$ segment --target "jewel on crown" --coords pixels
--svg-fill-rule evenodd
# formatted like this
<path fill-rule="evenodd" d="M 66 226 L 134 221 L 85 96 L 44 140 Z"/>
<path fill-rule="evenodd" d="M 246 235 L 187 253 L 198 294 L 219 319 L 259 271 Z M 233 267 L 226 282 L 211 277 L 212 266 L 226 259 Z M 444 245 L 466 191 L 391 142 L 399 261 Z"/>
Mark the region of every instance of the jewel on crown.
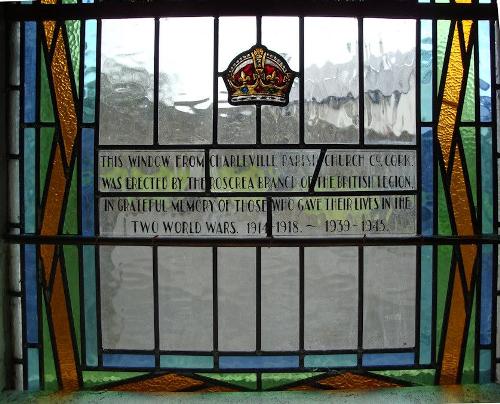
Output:
<path fill-rule="evenodd" d="M 223 78 L 227 88 L 229 96 L 229 103 L 233 105 L 252 104 L 267 104 L 284 106 L 288 104 L 290 90 L 297 73 L 291 70 L 284 58 L 278 54 L 269 50 L 264 45 L 255 45 L 254 47 L 240 54 L 234 58 L 227 69 L 223 73 Z"/>

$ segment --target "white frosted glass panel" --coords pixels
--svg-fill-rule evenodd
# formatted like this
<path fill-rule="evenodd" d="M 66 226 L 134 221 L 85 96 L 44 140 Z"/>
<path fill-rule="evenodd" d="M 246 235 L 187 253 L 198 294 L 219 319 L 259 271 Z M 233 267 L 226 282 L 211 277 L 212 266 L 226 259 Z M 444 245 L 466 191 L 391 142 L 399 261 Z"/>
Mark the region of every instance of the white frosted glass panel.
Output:
<path fill-rule="evenodd" d="M 256 248 L 218 248 L 218 328 L 219 332 L 218 336 L 219 350 L 224 351 L 255 351 L 256 343 L 255 335 L 256 329 L 256 316 L 255 312 L 256 302 Z"/>
<path fill-rule="evenodd" d="M 305 248 L 305 311 L 304 342 L 306 350 L 319 350 L 352 349 L 357 348 L 358 318 L 358 248 L 340 248 Z"/>
<path fill-rule="evenodd" d="M 304 25 L 304 42 L 305 81 L 304 85 L 305 95 L 305 139 L 307 143 L 358 143 L 359 115 L 358 109 L 359 95 L 358 52 L 358 33 L 357 20 L 350 18 L 315 18 L 305 18 Z"/>
<path fill-rule="evenodd" d="M 299 346 L 299 258 L 299 248 L 261 248 L 261 342 L 262 350 L 272 351 L 289 350 L 297 350 Z"/>
<path fill-rule="evenodd" d="M 20 268 L 20 246 L 17 244 L 10 244 L 8 248 L 9 248 L 10 274 L 9 279 L 10 284 L 10 288 L 12 291 L 19 292 L 21 291 Z"/>
<path fill-rule="evenodd" d="M 19 223 L 20 219 L 19 194 L 19 164 L 18 160 L 11 159 L 8 163 L 9 177 L 9 219 L 11 223 Z"/>
<path fill-rule="evenodd" d="M 99 140 L 101 144 L 151 144 L 153 138 L 154 94 L 154 19 L 124 19 L 122 20 L 102 20 L 101 59 L 100 92 L 100 115 Z"/>
<path fill-rule="evenodd" d="M 8 125 L 9 132 L 8 134 L 9 138 L 8 142 L 9 146 L 9 152 L 13 154 L 19 153 L 19 91 L 11 91 L 9 95 L 9 108 Z"/>
<path fill-rule="evenodd" d="M 22 328 L 21 300 L 21 299 L 17 297 L 11 299 L 10 303 L 12 316 L 12 340 L 13 348 L 12 353 L 13 357 L 19 359 L 23 358 L 22 341 L 23 343 Z"/>
<path fill-rule="evenodd" d="M 415 89 L 415 20 L 381 19 L 364 19 L 364 62 L 365 142 L 387 144 L 404 143 L 415 144 L 416 122 Z"/>
<path fill-rule="evenodd" d="M 211 351 L 213 347 L 213 334 L 212 311 L 213 303 L 212 274 L 212 248 L 174 247 L 172 248 L 158 248 L 158 257 L 159 301 L 160 348 L 166 350 L 198 350 Z"/>
<path fill-rule="evenodd" d="M 214 19 L 210 18 L 168 18 L 160 20 L 159 71 L 159 143 L 164 144 L 191 144 L 210 143 L 212 138 L 213 100 L 213 65 L 214 61 L 213 46 L 213 33 Z"/>
<path fill-rule="evenodd" d="M 263 143 L 275 144 L 280 143 L 285 144 L 298 143 L 299 139 L 299 79 L 295 79 L 289 97 L 289 104 L 284 107 L 269 106 L 269 105 L 262 106 L 261 125 L 261 134 Z M 296 17 L 262 17 L 262 42 L 265 46 L 281 55 L 285 59 L 292 70 L 298 72 L 299 70 L 299 19 Z"/>
<path fill-rule="evenodd" d="M 128 246 L 114 247 L 102 246 L 100 250 L 101 320 L 103 349 L 154 349 L 154 342 L 153 275 L 152 249 L 148 247 L 134 247 Z"/>
<path fill-rule="evenodd" d="M 415 346 L 415 314 L 416 268 L 416 246 L 398 246 L 386 247 L 378 246 L 364 248 L 364 298 L 363 331 L 363 345 L 364 349 L 387 348 L 410 348 Z"/>
<path fill-rule="evenodd" d="M 11 28 L 9 39 L 9 55 L 10 59 L 9 74 L 9 81 L 11 85 L 18 85 L 20 81 L 20 24 L 21 23 L 17 22 L 12 23 Z"/>
<path fill-rule="evenodd" d="M 218 81 L 218 139 L 219 143 L 228 143 L 232 144 L 251 143 L 255 142 L 256 119 L 254 106 L 231 106 L 228 102 L 228 96 L 227 89 L 221 77 Z M 218 68 L 219 72 L 226 70 L 232 60 L 240 53 L 252 47 L 256 42 L 256 19 L 253 17 L 223 17 L 219 19 L 219 63 Z"/>

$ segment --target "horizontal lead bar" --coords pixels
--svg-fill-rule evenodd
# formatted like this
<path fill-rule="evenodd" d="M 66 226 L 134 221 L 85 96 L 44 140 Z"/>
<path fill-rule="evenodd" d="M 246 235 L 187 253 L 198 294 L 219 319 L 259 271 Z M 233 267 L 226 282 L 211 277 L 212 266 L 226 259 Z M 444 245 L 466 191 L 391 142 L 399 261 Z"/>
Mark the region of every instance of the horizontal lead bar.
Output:
<path fill-rule="evenodd" d="M 300 238 L 296 237 L 284 238 L 243 238 L 239 239 L 231 238 L 208 238 L 136 237 L 84 237 L 67 235 L 47 236 L 22 234 L 18 235 L 9 234 L 3 236 L 8 243 L 46 245 L 102 245 L 143 246 L 240 246 L 261 246 L 265 247 L 292 246 L 355 246 L 364 245 L 368 246 L 385 245 L 440 245 L 469 244 L 495 244 L 500 242 L 500 235 L 439 236 L 433 237 L 422 236 L 366 237 L 310 238 Z"/>
<path fill-rule="evenodd" d="M 29 5 L 11 4 L 5 5 L 5 13 L 8 20 L 56 20 L 79 19 L 112 18 L 126 18 L 176 16 L 253 16 L 257 15 L 268 16 L 315 16 L 405 18 L 444 19 L 482 19 L 495 20 L 497 13 L 495 4 L 430 4 L 389 0 L 371 0 L 360 1 L 288 0 L 285 7 L 281 0 L 255 0 L 251 2 L 232 2 L 199 0 L 191 1 L 161 0 L 163 1 L 133 3 L 101 2 L 86 5 L 68 4 L 49 5 L 35 4 Z"/>

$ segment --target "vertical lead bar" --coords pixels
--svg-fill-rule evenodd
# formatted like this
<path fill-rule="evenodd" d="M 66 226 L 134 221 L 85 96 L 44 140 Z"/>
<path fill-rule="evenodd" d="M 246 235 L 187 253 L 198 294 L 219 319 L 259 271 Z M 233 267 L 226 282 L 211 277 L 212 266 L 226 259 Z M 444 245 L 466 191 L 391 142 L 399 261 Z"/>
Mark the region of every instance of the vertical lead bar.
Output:
<path fill-rule="evenodd" d="M 259 353 L 262 348 L 262 310 L 261 306 L 262 302 L 262 262 L 261 247 L 256 247 L 256 352 Z"/>
<path fill-rule="evenodd" d="M 299 368 L 304 368 L 304 328 L 305 320 L 304 322 L 305 304 L 305 250 L 302 245 L 299 249 L 299 350 L 300 354 L 299 361 Z"/>
<path fill-rule="evenodd" d="M 213 79 L 213 134 L 213 138 L 212 142 L 215 146 L 218 142 L 218 133 L 217 135 L 218 127 L 218 71 L 219 49 L 219 18 L 217 15 L 214 19 L 214 44 Z"/>
<path fill-rule="evenodd" d="M 158 142 L 159 114 L 159 40 L 160 22 L 158 18 L 155 18 L 154 37 L 154 88 L 154 95 L 153 106 L 154 110 L 153 115 L 153 144 L 158 146 Z M 155 305 L 155 309 L 157 308 Z"/>
<path fill-rule="evenodd" d="M 153 291 L 154 327 L 154 342 L 155 362 L 155 366 L 158 370 L 160 366 L 160 354 L 159 350 L 160 344 L 159 319 L 159 292 L 158 269 L 158 247 L 152 247 L 153 251 Z"/>
<path fill-rule="evenodd" d="M 261 105 L 257 105 L 256 108 L 256 144 L 261 146 L 262 142 L 262 115 L 262 110 Z M 256 18 L 256 41 L 259 45 L 262 41 L 262 16 L 258 15 Z"/>
<path fill-rule="evenodd" d="M 363 335 L 363 327 L 364 321 L 363 317 L 364 303 L 364 286 L 363 282 L 364 264 L 364 249 L 361 245 L 358 248 L 358 338 L 357 361 L 357 365 L 359 369 L 362 365 Z M 360 128 L 361 130 L 361 123 Z"/>
<path fill-rule="evenodd" d="M 212 264 L 213 278 L 212 286 L 213 288 L 213 344 L 214 368 L 217 369 L 219 368 L 218 340 L 218 251 L 217 247 L 213 247 L 212 252 L 213 266 Z"/>
<path fill-rule="evenodd" d="M 304 81 L 305 74 L 304 73 L 305 66 L 304 47 L 304 18 L 302 15 L 299 19 L 299 79 L 300 77 L 299 84 L 299 144 L 304 146 L 305 130 L 305 105 L 304 96 L 305 92 Z"/>
<path fill-rule="evenodd" d="M 360 145 L 364 145 L 365 139 L 365 127 L 364 110 L 365 106 L 364 99 L 364 69 L 365 71 L 364 62 L 364 49 L 363 45 L 364 41 L 363 20 L 362 18 L 358 18 L 358 53 L 359 63 L 358 67 L 359 71 L 359 133 Z"/>

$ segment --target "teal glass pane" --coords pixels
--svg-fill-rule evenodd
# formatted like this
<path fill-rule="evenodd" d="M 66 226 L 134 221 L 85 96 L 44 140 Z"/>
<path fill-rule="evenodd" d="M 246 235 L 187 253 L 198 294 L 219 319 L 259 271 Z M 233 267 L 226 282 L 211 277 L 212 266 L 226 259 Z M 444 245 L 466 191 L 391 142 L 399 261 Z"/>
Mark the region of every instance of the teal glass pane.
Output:
<path fill-rule="evenodd" d="M 29 348 L 28 351 L 28 390 L 35 391 L 40 389 L 40 380 L 39 365 L 40 367 L 39 358 L 39 350 L 36 348 Z"/>

